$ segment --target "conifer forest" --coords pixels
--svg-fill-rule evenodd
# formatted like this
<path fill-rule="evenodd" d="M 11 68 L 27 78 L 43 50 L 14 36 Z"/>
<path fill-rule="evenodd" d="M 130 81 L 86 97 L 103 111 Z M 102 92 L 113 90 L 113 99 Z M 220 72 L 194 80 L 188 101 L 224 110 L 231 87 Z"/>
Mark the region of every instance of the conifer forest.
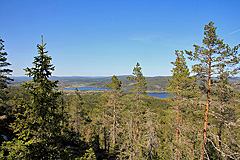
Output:
<path fill-rule="evenodd" d="M 229 160 L 240 159 L 240 94 L 239 83 L 231 80 L 239 76 L 240 65 L 239 44 L 231 47 L 218 37 L 217 28 L 212 21 L 203 28 L 203 35 L 202 44 L 194 44 L 192 50 L 175 50 L 175 59 L 171 62 L 172 66 L 171 75 L 167 80 L 166 91 L 170 97 L 164 98 L 159 98 L 146 95 L 147 83 L 142 71 L 143 69 L 138 61 L 130 76 L 126 77 L 131 83 L 129 84 L 130 90 L 126 92 L 121 88 L 124 84 L 117 75 L 112 76 L 110 83 L 104 84 L 109 90 L 102 92 L 92 92 L 86 93 L 77 89 L 71 93 L 65 92 L 59 82 L 50 79 L 55 69 L 52 59 L 48 54 L 47 46 L 43 39 L 37 46 L 38 51 L 35 56 L 31 66 L 24 69 L 26 74 L 32 80 L 22 82 L 19 86 L 11 85 L 14 80 L 11 76 L 11 64 L 8 62 L 4 44 L 4 37 L 0 37 L 0 155 L 0 159 L 6 160 L 11 159 L 37 160 L 50 159 L 101 160 L 105 159 L 112 160 L 122 160 L 126 159 L 135 160 L 155 159 L 194 160 Z M 188 60 L 193 65 L 188 65 Z"/>

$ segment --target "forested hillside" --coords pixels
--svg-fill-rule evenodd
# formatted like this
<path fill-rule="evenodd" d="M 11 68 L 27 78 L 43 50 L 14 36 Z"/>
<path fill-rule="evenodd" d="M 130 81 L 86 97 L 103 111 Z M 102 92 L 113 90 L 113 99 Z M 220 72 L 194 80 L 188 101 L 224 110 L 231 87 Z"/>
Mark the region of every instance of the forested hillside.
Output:
<path fill-rule="evenodd" d="M 239 78 L 233 78 L 239 75 L 239 67 L 240 56 L 238 52 L 240 43 L 232 48 L 223 42 L 218 36 L 213 21 L 204 26 L 204 37 L 201 45 L 193 45 L 194 51 L 183 51 L 175 50 L 175 59 L 172 63 L 171 77 L 144 77 L 143 69 L 138 61 L 132 71 L 132 75 L 127 76 L 97 77 L 92 78 L 86 77 L 52 77 L 55 67 L 52 63 L 52 59 L 49 55 L 42 37 L 42 43 L 37 45 L 38 52 L 31 66 L 24 69 L 28 78 L 15 78 L 15 82 L 12 82 L 10 64 L 7 60 L 7 54 L 4 47 L 4 41 L 0 38 L 0 135 L 0 159 L 73 159 L 77 160 L 98 159 L 128 159 L 132 160 L 149 159 L 212 159 L 222 159 L 227 160 L 240 159 L 240 109 Z M 56 88 L 75 87 L 81 86 L 104 87 L 110 89 L 106 92 L 85 93 L 76 89 L 74 94 L 67 94 Z M 171 97 L 164 99 L 147 96 L 145 91 L 167 91 Z M 187 65 L 187 59 L 194 62 L 192 67 Z M 129 92 L 122 91 L 129 90 Z"/>
<path fill-rule="evenodd" d="M 57 80 L 59 81 L 59 85 L 58 86 L 65 88 L 88 87 L 105 88 L 105 84 L 111 82 L 111 77 L 50 77 L 51 80 Z M 150 92 L 159 92 L 166 91 L 167 78 L 169 78 L 166 76 L 159 76 L 155 77 L 146 77 L 147 86 L 147 90 Z M 132 88 L 132 84 L 131 81 L 127 80 L 126 76 L 118 76 L 119 80 L 121 80 L 123 84 L 122 85 L 122 89 L 125 90 L 129 90 Z M 24 81 L 29 81 L 32 79 L 28 77 L 10 77 L 16 80 L 9 85 L 12 86 L 18 86 Z"/>

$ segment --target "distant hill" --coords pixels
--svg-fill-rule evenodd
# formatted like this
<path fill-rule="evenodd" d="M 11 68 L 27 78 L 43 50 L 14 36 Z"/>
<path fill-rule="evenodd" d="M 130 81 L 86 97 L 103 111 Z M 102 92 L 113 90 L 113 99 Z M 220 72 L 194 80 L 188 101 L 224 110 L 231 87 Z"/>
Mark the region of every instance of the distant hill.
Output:
<path fill-rule="evenodd" d="M 111 77 L 88 77 L 80 76 L 64 77 L 60 77 L 54 76 L 49 79 L 54 80 L 58 80 L 59 82 L 59 87 L 68 87 L 72 88 L 84 86 L 84 87 L 88 86 L 89 87 L 95 87 L 104 88 L 106 83 L 110 83 L 111 81 Z M 147 90 L 150 91 L 158 92 L 165 91 L 165 89 L 167 82 L 167 76 L 159 76 L 155 77 L 146 77 L 147 86 Z M 130 90 L 133 86 L 132 82 L 128 80 L 125 78 L 129 75 L 124 75 L 122 76 L 118 76 L 119 80 L 121 80 L 123 83 L 122 88 L 125 90 Z M 14 82 L 11 84 L 15 86 L 16 86 L 23 82 L 24 81 L 29 81 L 32 79 L 31 78 L 24 76 L 26 77 L 10 77 L 14 79 Z"/>
<path fill-rule="evenodd" d="M 105 88 L 105 84 L 111 82 L 111 77 L 88 77 L 80 76 L 64 77 L 60 77 L 54 76 L 49 79 L 54 80 L 58 80 L 59 82 L 59 87 L 62 88 L 62 87 L 66 88 L 85 87 L 90 87 Z M 147 91 L 152 92 L 161 92 L 166 91 L 167 79 L 170 76 L 157 76 L 155 77 L 146 77 L 147 87 Z M 123 81 L 122 89 L 127 90 L 131 90 L 133 87 L 133 83 L 125 78 L 129 75 L 124 75 L 122 76 L 118 76 L 119 80 Z M 32 79 L 31 78 L 24 76 L 26 77 L 10 77 L 14 79 L 14 80 L 15 81 L 10 84 L 14 86 L 18 86 L 24 81 L 29 81 Z M 235 77 L 229 80 L 233 84 L 239 83 L 240 81 L 240 77 Z M 238 85 L 234 87 L 240 89 Z"/>
<path fill-rule="evenodd" d="M 92 78 L 86 77 L 68 77 L 62 78 L 62 77 L 58 79 L 59 81 L 59 86 L 68 87 L 87 86 L 91 87 L 95 87 L 104 88 L 106 83 L 110 83 L 111 81 L 111 77 L 102 77 L 96 78 L 90 77 Z M 158 92 L 161 91 L 165 91 L 165 89 L 167 82 L 167 77 L 165 76 L 160 76 L 156 77 L 146 77 L 147 87 L 148 91 L 154 91 Z M 132 82 L 127 79 L 127 75 L 123 75 L 125 76 L 118 76 L 119 80 L 121 80 L 123 83 L 122 88 L 125 90 L 129 90 L 133 87 Z"/>

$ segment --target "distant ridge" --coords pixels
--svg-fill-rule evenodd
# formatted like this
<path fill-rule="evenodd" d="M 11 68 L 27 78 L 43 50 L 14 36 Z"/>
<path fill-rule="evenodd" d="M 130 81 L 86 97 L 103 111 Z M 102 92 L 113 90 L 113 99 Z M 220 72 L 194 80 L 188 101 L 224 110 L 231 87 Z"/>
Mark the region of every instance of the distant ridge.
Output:
<path fill-rule="evenodd" d="M 105 88 L 105 84 L 111 82 L 111 78 L 112 76 L 66 76 L 53 76 L 49 79 L 56 81 L 57 80 L 59 81 L 58 85 L 60 88 L 63 87 L 73 88 L 78 87 L 88 87 Z M 167 78 L 171 76 L 157 76 L 153 77 L 146 77 L 147 89 L 148 91 L 153 92 L 162 92 L 166 91 L 167 79 Z M 122 89 L 127 90 L 131 90 L 133 86 L 131 81 L 130 81 L 125 77 L 129 76 L 133 76 L 131 75 L 121 75 L 117 77 L 121 80 L 123 84 L 122 85 Z M 33 79 L 31 78 L 26 76 L 16 77 L 13 76 L 14 82 L 10 83 L 14 86 L 18 86 L 24 81 L 30 81 Z M 240 77 L 235 77 L 229 80 L 233 83 L 240 81 Z"/>
<path fill-rule="evenodd" d="M 12 76 L 10 78 L 14 79 L 14 82 L 12 83 L 16 83 L 17 81 L 17 83 L 25 81 L 30 81 L 33 79 L 31 77 L 23 76 L 16 77 Z"/>
<path fill-rule="evenodd" d="M 113 76 L 54 76 L 50 77 L 50 79 L 55 81 L 58 80 L 59 82 L 59 87 L 66 87 L 73 88 L 82 86 L 87 87 L 91 87 L 104 88 L 106 83 L 110 83 L 111 81 L 111 77 Z M 146 79 L 148 91 L 160 92 L 165 91 L 165 89 L 167 82 L 167 77 L 169 76 L 158 76 L 154 77 L 146 77 Z M 123 82 L 122 87 L 125 90 L 131 90 L 133 86 L 131 81 L 130 81 L 125 77 L 129 76 L 133 76 L 131 75 L 119 75 L 118 78 Z M 11 78 L 15 79 L 13 83 L 12 81 L 12 85 L 17 86 L 18 86 L 24 81 L 30 81 L 33 79 L 31 78 L 26 76 L 16 77 L 12 76 Z"/>

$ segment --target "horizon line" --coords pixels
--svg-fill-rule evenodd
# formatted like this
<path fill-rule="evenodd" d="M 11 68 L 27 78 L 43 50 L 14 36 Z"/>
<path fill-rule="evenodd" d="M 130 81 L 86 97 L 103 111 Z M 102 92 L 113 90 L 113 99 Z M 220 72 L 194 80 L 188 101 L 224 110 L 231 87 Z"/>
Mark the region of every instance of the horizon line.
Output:
<path fill-rule="evenodd" d="M 118 75 L 115 74 L 111 75 L 53 75 L 49 77 L 112 77 L 113 75 L 120 76 L 130 76 L 133 74 L 124 74 Z M 154 77 L 163 76 L 161 77 L 168 76 L 172 76 L 170 75 L 143 75 L 146 77 Z M 15 75 L 17 76 L 13 75 L 8 76 L 11 77 L 29 77 L 25 75 Z"/>

